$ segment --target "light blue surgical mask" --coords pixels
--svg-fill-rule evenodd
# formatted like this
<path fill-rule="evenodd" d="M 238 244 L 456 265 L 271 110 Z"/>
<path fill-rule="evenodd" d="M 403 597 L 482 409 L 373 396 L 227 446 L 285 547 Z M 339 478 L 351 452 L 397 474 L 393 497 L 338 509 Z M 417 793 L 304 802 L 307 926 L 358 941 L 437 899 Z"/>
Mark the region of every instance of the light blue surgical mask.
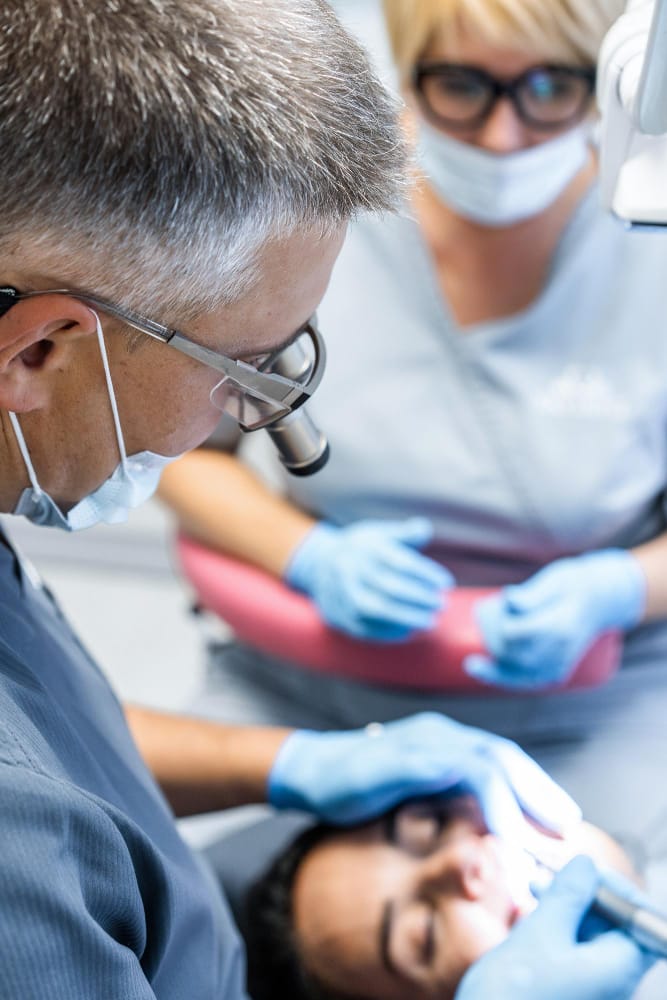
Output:
<path fill-rule="evenodd" d="M 424 174 L 438 196 L 459 215 L 490 227 L 506 227 L 538 215 L 551 206 L 589 160 L 591 147 L 590 126 L 585 123 L 559 136 L 532 147 L 507 154 L 496 154 L 448 136 L 424 122 L 420 122 L 418 156 Z"/>
<path fill-rule="evenodd" d="M 101 324 L 95 313 L 96 328 L 121 461 L 111 476 L 92 493 L 82 499 L 64 514 L 53 499 L 39 484 L 17 415 L 9 410 L 9 415 L 28 474 L 31 486 L 23 490 L 13 514 L 22 515 L 37 525 L 55 527 L 68 531 L 76 531 L 91 527 L 99 523 L 120 523 L 127 519 L 129 510 L 138 506 L 151 497 L 157 488 L 163 468 L 181 456 L 166 457 L 147 450 L 127 457 Z"/>

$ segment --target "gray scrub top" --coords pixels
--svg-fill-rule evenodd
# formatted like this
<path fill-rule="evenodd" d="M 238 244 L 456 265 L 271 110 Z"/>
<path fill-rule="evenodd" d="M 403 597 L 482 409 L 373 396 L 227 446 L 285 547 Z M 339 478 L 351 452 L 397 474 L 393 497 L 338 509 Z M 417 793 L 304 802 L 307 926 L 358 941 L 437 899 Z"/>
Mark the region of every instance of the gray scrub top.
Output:
<path fill-rule="evenodd" d="M 527 310 L 511 317 L 460 329 L 449 312 L 417 223 L 407 215 L 360 221 L 352 227 L 318 316 L 328 349 L 327 373 L 308 410 L 330 437 L 332 460 L 313 478 L 299 479 L 281 474 L 264 444 L 249 435 L 243 450 L 270 474 L 299 506 L 340 525 L 362 518 L 400 518 L 420 512 L 434 520 L 436 538 L 431 553 L 449 567 L 461 585 L 501 585 L 526 578 L 541 566 L 561 556 L 612 546 L 632 547 L 667 530 L 667 236 L 628 233 L 599 210 L 596 187 L 582 201 L 561 238 L 543 293 Z M 667 655 L 667 626 L 641 628 L 626 644 L 627 657 Z"/>
<path fill-rule="evenodd" d="M 0 998 L 8 1000 L 245 1000 L 245 968 L 240 941 L 216 884 L 180 838 L 169 809 L 133 745 L 121 708 L 105 679 L 78 640 L 47 591 L 37 584 L 4 542 L 0 541 L 0 892 Z"/>

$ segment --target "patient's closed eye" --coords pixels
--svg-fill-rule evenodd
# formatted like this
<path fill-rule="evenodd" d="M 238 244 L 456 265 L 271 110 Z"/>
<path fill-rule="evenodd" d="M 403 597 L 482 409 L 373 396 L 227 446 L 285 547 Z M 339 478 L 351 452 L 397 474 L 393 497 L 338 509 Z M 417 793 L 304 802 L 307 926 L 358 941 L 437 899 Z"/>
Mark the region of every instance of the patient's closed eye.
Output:
<path fill-rule="evenodd" d="M 433 965 L 436 954 L 436 930 L 437 914 L 434 908 L 428 901 L 416 899 L 399 908 L 394 921 L 389 948 L 393 960 L 392 964 L 408 977 L 430 969 Z"/>

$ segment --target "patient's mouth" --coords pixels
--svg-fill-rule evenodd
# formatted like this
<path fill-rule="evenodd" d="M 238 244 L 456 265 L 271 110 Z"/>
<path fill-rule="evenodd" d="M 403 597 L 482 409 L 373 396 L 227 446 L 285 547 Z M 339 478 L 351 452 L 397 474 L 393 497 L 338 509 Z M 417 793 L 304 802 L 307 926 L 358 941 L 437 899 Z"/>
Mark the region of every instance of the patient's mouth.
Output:
<path fill-rule="evenodd" d="M 531 886 L 536 879 L 537 871 L 537 865 L 534 859 L 522 848 L 498 839 L 497 844 L 498 856 L 510 900 L 509 904 L 508 921 L 510 927 L 533 910 L 536 905 L 536 900 L 531 891 Z"/>
<path fill-rule="evenodd" d="M 517 903 L 512 903 L 508 917 L 508 928 L 512 929 L 518 921 L 522 919 L 526 915 L 522 907 Z"/>

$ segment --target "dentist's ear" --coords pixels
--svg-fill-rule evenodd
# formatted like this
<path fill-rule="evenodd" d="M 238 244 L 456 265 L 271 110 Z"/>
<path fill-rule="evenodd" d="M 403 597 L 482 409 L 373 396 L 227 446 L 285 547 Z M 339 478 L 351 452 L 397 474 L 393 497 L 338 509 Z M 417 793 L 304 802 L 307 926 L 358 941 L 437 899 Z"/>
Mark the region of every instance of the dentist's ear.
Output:
<path fill-rule="evenodd" d="M 19 300 L 0 319 L 0 408 L 20 413 L 40 408 L 46 404 L 52 391 L 55 377 L 67 367 L 76 340 L 96 334 L 96 318 L 94 312 L 78 300 L 62 294 L 47 295 Z"/>

